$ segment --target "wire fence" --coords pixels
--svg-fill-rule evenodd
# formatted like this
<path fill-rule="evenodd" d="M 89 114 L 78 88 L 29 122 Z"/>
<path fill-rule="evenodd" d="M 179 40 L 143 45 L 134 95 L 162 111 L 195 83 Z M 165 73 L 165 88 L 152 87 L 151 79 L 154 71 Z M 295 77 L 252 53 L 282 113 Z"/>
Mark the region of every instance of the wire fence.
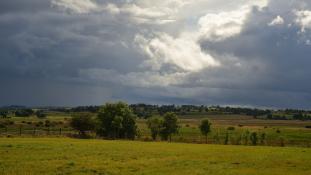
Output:
<path fill-rule="evenodd" d="M 7 127 L 3 128 L 0 128 L 0 137 L 75 137 L 79 135 L 79 133 L 71 128 L 67 127 Z M 311 140 L 288 140 L 280 138 L 275 139 L 268 138 L 264 140 L 258 140 L 256 145 L 269 146 L 290 146 L 307 147 L 311 147 Z M 207 138 L 207 144 L 219 144 L 242 145 L 252 145 L 251 140 L 241 140 L 237 137 L 229 135 L 227 139 L 223 136 L 217 137 L 213 137 L 211 136 Z M 173 136 L 171 142 L 189 143 L 193 143 L 202 144 L 206 143 L 206 137 L 199 134 L 186 134 L 180 133 Z M 150 135 L 151 134 L 147 132 L 142 132 L 138 137 L 137 135 L 136 140 L 143 141 L 153 141 Z M 90 138 L 101 138 L 93 132 L 89 132 Z M 160 141 L 158 137 L 157 141 Z"/>

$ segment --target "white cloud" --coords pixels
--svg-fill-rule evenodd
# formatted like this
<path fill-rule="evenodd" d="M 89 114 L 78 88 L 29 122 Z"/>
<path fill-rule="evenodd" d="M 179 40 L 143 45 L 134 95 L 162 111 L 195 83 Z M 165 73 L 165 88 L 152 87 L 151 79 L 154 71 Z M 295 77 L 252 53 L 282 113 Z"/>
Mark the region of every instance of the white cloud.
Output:
<path fill-rule="evenodd" d="M 240 9 L 235 11 L 216 13 L 209 13 L 199 19 L 199 25 L 200 29 L 199 30 L 201 37 L 205 39 L 214 41 L 226 39 L 226 38 L 234 36 L 240 33 L 242 29 L 246 19 L 247 15 L 250 11 L 250 7 L 249 6 L 245 6 Z"/>
<path fill-rule="evenodd" d="M 173 22 L 176 20 L 176 13 L 178 12 L 177 7 L 173 8 L 171 8 L 163 6 L 154 6 L 150 5 L 146 6 L 146 5 L 132 3 L 130 4 L 125 4 L 117 6 L 116 4 L 108 3 L 103 9 L 107 10 L 110 14 L 116 15 L 120 15 L 120 17 L 125 17 L 132 21 L 133 22 L 140 24 L 165 24 Z"/>
<path fill-rule="evenodd" d="M 97 9 L 98 7 L 96 3 L 91 0 L 52 0 L 51 2 L 53 6 L 56 6 L 64 10 L 68 10 L 71 12 L 77 13 L 79 14 L 88 13 L 92 11 Z"/>
<path fill-rule="evenodd" d="M 142 65 L 150 67 L 154 70 L 160 70 L 164 64 L 170 64 L 175 66 L 185 71 L 196 72 L 208 67 L 220 66 L 220 63 L 210 55 L 202 51 L 200 47 L 196 41 L 192 36 L 188 34 L 184 34 L 177 38 L 173 38 L 173 37 L 167 34 L 163 33 L 158 33 L 154 38 L 148 39 L 141 35 L 137 35 L 135 41 L 140 48 L 149 58 Z"/>
<path fill-rule="evenodd" d="M 104 9 L 108 11 L 109 13 L 114 15 L 119 14 L 120 14 L 121 10 L 114 4 L 110 3 L 109 4 L 108 3 Z"/>
<path fill-rule="evenodd" d="M 297 11 L 295 12 L 296 16 L 296 23 L 301 26 L 301 31 L 304 32 L 306 28 L 307 29 L 311 29 L 311 11 L 305 10 L 303 11 Z"/>
<path fill-rule="evenodd" d="M 278 16 L 272 20 L 268 25 L 270 26 L 283 25 L 284 23 L 284 19 L 280 16 Z"/>

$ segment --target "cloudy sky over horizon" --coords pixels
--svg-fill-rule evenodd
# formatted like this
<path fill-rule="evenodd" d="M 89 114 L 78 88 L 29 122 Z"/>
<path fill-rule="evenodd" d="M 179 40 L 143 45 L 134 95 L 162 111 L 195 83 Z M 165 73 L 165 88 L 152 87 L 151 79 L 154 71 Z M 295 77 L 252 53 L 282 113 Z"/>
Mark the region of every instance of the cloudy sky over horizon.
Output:
<path fill-rule="evenodd" d="M 0 105 L 21 105 L 58 106 L 97 105 L 109 101 L 123 100 L 132 103 L 225 105 L 279 108 L 302 108 L 311 109 L 311 1 L 303 0 L 237 0 L 233 1 L 221 0 L 167 0 L 163 1 L 145 0 L 1 0 L 0 8 Z"/>

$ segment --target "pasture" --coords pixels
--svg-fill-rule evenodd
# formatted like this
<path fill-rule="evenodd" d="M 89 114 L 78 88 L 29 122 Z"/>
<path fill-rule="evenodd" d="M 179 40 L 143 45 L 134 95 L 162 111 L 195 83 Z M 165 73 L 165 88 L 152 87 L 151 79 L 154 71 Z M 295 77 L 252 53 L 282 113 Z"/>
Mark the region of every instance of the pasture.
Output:
<path fill-rule="evenodd" d="M 211 174 L 215 175 L 232 174 L 252 174 L 256 175 L 265 174 L 281 175 L 285 174 L 289 175 L 294 174 L 307 175 L 311 173 L 311 150 L 307 148 L 254 147 L 248 146 L 201 145 L 197 144 L 168 143 L 162 142 L 113 141 L 95 140 L 83 140 L 63 138 L 2 138 L 0 141 L 0 174 L 7 175 L 50 174 L 125 174 L 174 174 L 178 175 L 187 174 Z"/>
<path fill-rule="evenodd" d="M 254 119 L 253 117 L 244 115 L 207 114 L 205 115 L 186 115 L 180 116 L 179 125 L 181 126 L 178 134 L 174 135 L 172 139 L 174 142 L 195 143 L 204 143 L 205 141 L 198 128 L 201 119 L 206 118 L 210 119 L 212 123 L 212 132 L 208 134 L 208 142 L 212 144 L 224 144 L 226 135 L 228 134 L 228 144 L 239 145 L 250 145 L 249 141 L 243 140 L 243 137 L 252 132 L 258 133 L 258 145 L 275 146 L 290 146 L 311 147 L 311 130 L 304 126 L 311 126 L 311 121 L 287 120 L 272 120 Z M 6 127 L 0 127 L 0 136 L 5 137 L 50 137 L 61 136 L 61 137 L 77 133 L 68 125 L 72 114 L 62 113 L 51 113 L 45 118 L 41 119 L 34 116 L 28 117 L 16 117 L 12 116 L 6 119 L 0 119 L 0 123 L 7 123 Z M 139 133 L 137 140 L 147 141 L 151 141 L 150 132 L 146 124 L 146 120 L 142 119 L 138 119 L 137 122 Z M 261 140 L 261 135 L 264 134 L 265 138 Z"/>
<path fill-rule="evenodd" d="M 108 175 L 151 174 L 174 174 L 178 175 L 189 174 L 199 174 L 228 175 L 235 174 L 272 175 L 307 175 L 311 174 L 311 150 L 307 148 L 276 147 L 246 146 L 189 144 L 181 143 L 151 142 L 123 141 L 85 140 L 62 138 L 0 138 L 0 174 L 7 175 L 50 174 L 103 174 Z"/>

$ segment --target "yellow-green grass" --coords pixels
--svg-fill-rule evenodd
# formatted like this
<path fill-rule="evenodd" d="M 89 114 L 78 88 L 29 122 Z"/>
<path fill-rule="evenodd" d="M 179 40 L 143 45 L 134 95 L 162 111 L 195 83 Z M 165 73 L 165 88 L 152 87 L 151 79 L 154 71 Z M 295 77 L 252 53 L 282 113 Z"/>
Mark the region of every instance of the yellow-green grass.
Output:
<path fill-rule="evenodd" d="M 252 117 L 233 115 L 219 115 L 217 116 L 208 116 L 212 122 L 212 132 L 208 134 L 209 143 L 214 143 L 223 144 L 224 142 L 226 133 L 229 132 L 230 136 L 228 144 L 245 144 L 236 142 L 246 131 L 253 132 L 257 132 L 259 137 L 258 142 L 259 145 L 269 145 L 280 146 L 284 142 L 285 146 L 298 146 L 311 147 L 311 130 L 304 127 L 311 124 L 311 121 L 297 121 L 289 120 L 285 121 L 273 120 L 265 120 L 253 119 Z M 14 121 L 14 125 L 9 125 L 7 129 L 3 128 L 0 128 L 0 136 L 5 137 L 9 135 L 16 137 L 28 137 L 32 135 L 43 137 L 51 135 L 53 136 L 58 135 L 61 127 L 61 134 L 65 135 L 69 133 L 76 133 L 70 127 L 68 123 L 71 117 L 65 113 L 61 114 L 50 115 L 44 119 L 39 119 L 35 116 L 29 117 L 15 117 L 7 119 L 0 119 L 0 121 Z M 196 143 L 205 142 L 205 137 L 202 136 L 198 128 L 201 119 L 191 118 L 193 119 L 180 119 L 181 128 L 178 134 L 173 136 L 173 141 L 182 142 L 194 142 Z M 136 139 L 146 140 L 151 140 L 150 132 L 146 124 L 146 120 L 138 119 L 137 124 L 141 134 L 141 137 Z M 56 124 L 48 128 L 44 126 L 37 127 L 36 124 L 39 122 L 44 123 L 47 119 L 51 122 L 56 122 Z M 260 141 L 260 136 L 263 132 L 267 135 L 262 144 Z M 226 130 L 230 126 L 234 126 L 236 130 L 230 131 Z M 218 141 L 214 140 L 217 134 Z M 20 136 L 20 126 L 22 129 Z M 36 131 L 34 135 L 34 127 Z M 59 124 L 60 121 L 63 124 Z M 27 123 L 31 122 L 31 124 Z"/>
<path fill-rule="evenodd" d="M 83 140 L 63 138 L 0 138 L 0 174 L 6 175 L 49 174 L 98 174 L 117 175 L 146 174 L 150 175 L 155 174 L 196 175 L 194 174 L 231 175 L 241 174 L 264 175 L 307 175 L 311 174 L 311 149 L 307 148 L 254 147 L 246 146 L 201 145 L 197 144 L 183 144 L 177 143 L 155 142 L 115 141 L 93 140 Z"/>

